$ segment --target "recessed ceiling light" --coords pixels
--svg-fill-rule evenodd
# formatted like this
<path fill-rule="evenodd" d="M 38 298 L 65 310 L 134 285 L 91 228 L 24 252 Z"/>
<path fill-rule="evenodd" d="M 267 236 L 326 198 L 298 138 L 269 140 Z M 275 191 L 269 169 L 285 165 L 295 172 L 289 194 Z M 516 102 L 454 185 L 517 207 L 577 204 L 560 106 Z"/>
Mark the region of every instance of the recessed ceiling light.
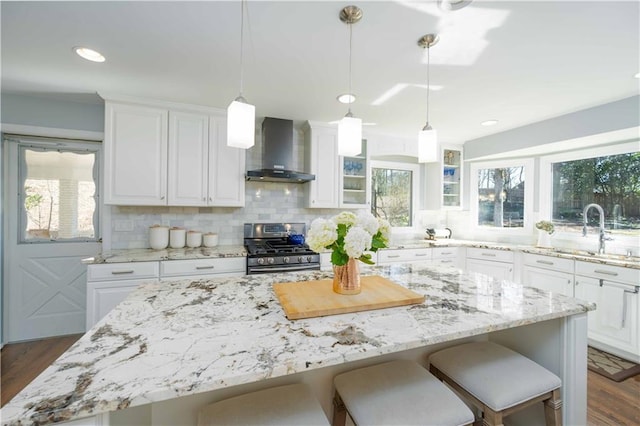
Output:
<path fill-rule="evenodd" d="M 337 97 L 337 100 L 341 103 L 345 104 L 349 104 L 355 102 L 356 98 L 355 95 L 346 93 L 348 94 L 342 94 Z"/>
<path fill-rule="evenodd" d="M 483 126 L 492 126 L 497 124 L 498 122 L 498 120 L 492 119 L 490 120 L 488 120 L 481 122 L 482 127 Z"/>
<path fill-rule="evenodd" d="M 73 50 L 81 57 L 87 60 L 95 62 L 104 62 L 105 58 L 102 54 L 94 50 L 84 47 L 74 47 Z"/>

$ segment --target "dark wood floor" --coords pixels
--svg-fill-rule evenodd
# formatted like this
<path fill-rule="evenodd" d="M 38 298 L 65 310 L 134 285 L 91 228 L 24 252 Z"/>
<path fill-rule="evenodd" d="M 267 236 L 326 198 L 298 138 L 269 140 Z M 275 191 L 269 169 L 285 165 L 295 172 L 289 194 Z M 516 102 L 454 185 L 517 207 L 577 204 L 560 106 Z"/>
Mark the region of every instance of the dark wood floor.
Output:
<path fill-rule="evenodd" d="M 5 404 L 73 344 L 82 335 L 72 335 L 22 343 L 5 345 L 1 352 L 1 374 L 0 385 L 1 407 Z M 603 426 L 640 425 L 640 375 L 629 378 L 622 382 L 617 383 L 595 373 L 588 371 L 588 426 Z"/>

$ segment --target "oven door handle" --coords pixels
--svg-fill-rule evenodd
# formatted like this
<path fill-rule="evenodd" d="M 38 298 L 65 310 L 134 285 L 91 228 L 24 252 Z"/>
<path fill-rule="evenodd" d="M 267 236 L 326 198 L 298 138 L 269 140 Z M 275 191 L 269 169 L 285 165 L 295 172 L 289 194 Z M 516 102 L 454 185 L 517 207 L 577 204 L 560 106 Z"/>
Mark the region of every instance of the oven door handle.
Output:
<path fill-rule="evenodd" d="M 305 265 L 299 266 L 275 267 L 250 267 L 249 272 L 284 272 L 304 270 L 315 269 L 319 269 L 319 264 L 309 264 Z"/>

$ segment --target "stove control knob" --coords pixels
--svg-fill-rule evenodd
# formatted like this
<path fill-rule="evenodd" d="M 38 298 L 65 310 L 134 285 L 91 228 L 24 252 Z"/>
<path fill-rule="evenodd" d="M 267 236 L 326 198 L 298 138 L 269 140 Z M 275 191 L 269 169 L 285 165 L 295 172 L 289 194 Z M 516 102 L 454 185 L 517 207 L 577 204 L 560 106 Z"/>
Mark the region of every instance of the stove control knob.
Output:
<path fill-rule="evenodd" d="M 273 265 L 275 261 L 274 258 L 268 258 L 267 262 L 271 265 L 272 263 Z"/>
<path fill-rule="evenodd" d="M 299 256 L 298 259 L 299 263 L 304 263 L 306 260 L 303 256 Z"/>
<path fill-rule="evenodd" d="M 310 263 L 312 261 L 312 257 L 311 256 L 307 256 L 306 260 Z"/>
<path fill-rule="evenodd" d="M 284 257 L 283 259 L 283 263 L 286 264 L 288 264 L 290 261 L 289 257 Z"/>
<path fill-rule="evenodd" d="M 265 262 L 264 258 L 259 258 L 258 257 L 257 262 L 259 265 L 263 265 Z"/>

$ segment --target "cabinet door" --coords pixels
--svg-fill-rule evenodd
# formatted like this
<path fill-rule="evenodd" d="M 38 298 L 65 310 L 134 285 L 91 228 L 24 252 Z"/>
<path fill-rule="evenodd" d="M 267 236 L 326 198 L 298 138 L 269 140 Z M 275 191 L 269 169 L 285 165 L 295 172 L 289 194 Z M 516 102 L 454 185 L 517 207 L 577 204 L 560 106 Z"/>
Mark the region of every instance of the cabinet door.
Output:
<path fill-rule="evenodd" d="M 628 290 L 619 295 L 623 298 L 620 302 L 621 316 L 621 322 L 614 321 L 606 315 L 607 311 L 604 307 L 605 302 L 603 298 L 610 296 L 605 287 L 612 286 L 625 289 L 624 285 L 609 282 L 590 277 L 576 276 L 575 289 L 575 297 L 597 304 L 597 310 L 588 312 L 588 340 L 602 343 L 608 346 L 602 348 L 626 358 L 630 353 L 636 362 L 640 361 L 640 313 L 638 301 L 640 295 L 633 292 L 632 287 L 627 285 Z"/>
<path fill-rule="evenodd" d="M 209 128 L 208 123 L 208 115 L 182 112 L 171 111 L 169 115 L 168 182 L 168 204 L 174 206 L 203 206 L 207 204 L 208 157 Z"/>
<path fill-rule="evenodd" d="M 127 295 L 137 288 L 141 281 L 137 280 L 126 280 L 122 281 L 113 281 L 93 282 L 87 283 L 87 306 L 86 329 L 88 330 L 92 327 L 121 302 L 127 297 Z"/>
<path fill-rule="evenodd" d="M 165 109 L 107 102 L 105 108 L 105 139 L 104 143 L 105 161 L 105 190 L 104 204 L 135 205 L 167 205 L 167 177 L 168 111 Z"/>
<path fill-rule="evenodd" d="M 306 165 L 309 173 L 314 174 L 316 179 L 308 183 L 308 208 L 339 208 L 339 194 L 340 188 L 339 184 L 340 166 L 338 151 L 337 129 L 329 126 L 320 126 L 312 125 L 307 128 L 305 136 L 307 148 L 307 158 Z"/>
<path fill-rule="evenodd" d="M 340 157 L 340 167 L 341 173 L 339 181 L 340 183 L 340 207 L 345 208 L 370 208 L 371 199 L 370 172 L 367 151 L 367 142 L 363 140 L 362 143 L 361 154 L 354 157 Z"/>
<path fill-rule="evenodd" d="M 534 267 L 528 265 L 524 265 L 522 275 L 522 284 L 542 289 L 551 292 L 563 294 L 567 296 L 573 297 L 573 274 Z"/>
<path fill-rule="evenodd" d="M 226 117 L 218 116 L 209 116 L 209 164 L 208 205 L 215 206 L 244 207 L 245 203 L 245 171 L 246 151 L 243 149 L 228 147 L 226 143 Z"/>
<path fill-rule="evenodd" d="M 430 209 L 462 209 L 463 155 L 462 147 L 453 145 L 449 146 L 445 145 L 441 147 L 440 156 L 440 160 L 436 163 L 426 164 L 426 183 L 427 193 L 425 199 L 425 208 Z"/>
<path fill-rule="evenodd" d="M 475 272 L 482 273 L 500 280 L 506 280 L 513 281 L 513 265 L 509 263 L 489 261 L 471 258 L 466 258 L 466 272 Z"/>

